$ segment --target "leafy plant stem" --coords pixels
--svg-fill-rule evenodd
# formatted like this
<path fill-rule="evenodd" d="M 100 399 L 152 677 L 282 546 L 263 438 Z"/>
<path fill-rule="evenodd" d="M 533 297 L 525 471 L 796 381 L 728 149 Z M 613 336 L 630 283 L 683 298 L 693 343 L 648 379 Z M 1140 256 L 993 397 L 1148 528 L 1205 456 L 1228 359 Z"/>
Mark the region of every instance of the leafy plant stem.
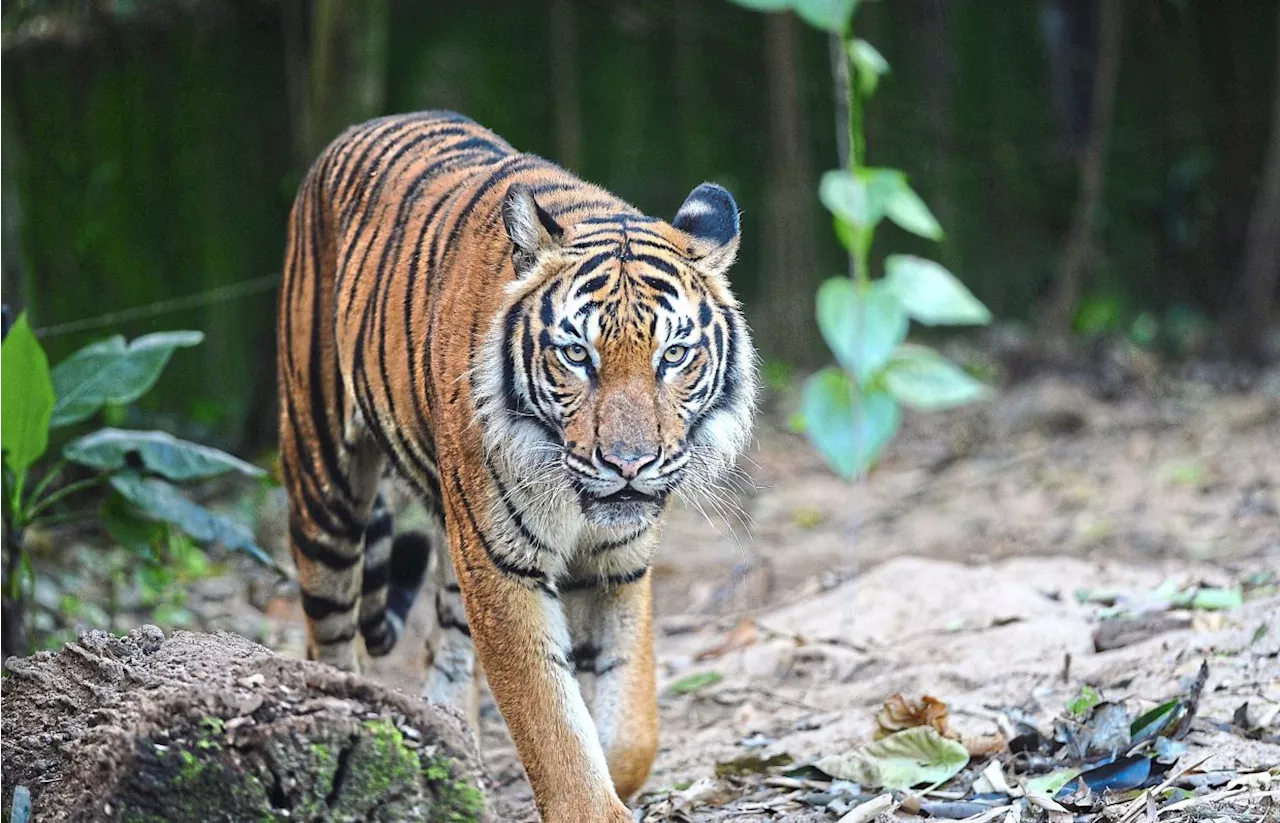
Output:
<path fill-rule="evenodd" d="M 853 25 L 851 20 L 840 40 L 840 58 L 846 62 L 848 82 L 846 86 L 848 121 L 848 151 L 847 166 L 851 175 L 857 177 L 864 167 L 866 150 L 863 123 L 863 101 L 859 92 L 858 69 L 851 55 L 854 41 Z M 855 231 L 853 255 L 853 278 L 864 289 L 870 282 L 869 253 L 874 228 L 858 226 Z"/>
<path fill-rule="evenodd" d="M 49 487 L 61 474 L 67 463 L 66 459 L 60 458 L 56 464 L 48 471 L 44 477 L 31 493 L 27 508 L 28 511 L 26 519 L 30 520 L 31 516 L 29 511 L 38 505 L 41 498 Z"/>
<path fill-rule="evenodd" d="M 98 485 L 102 482 L 102 476 L 94 476 L 70 484 L 57 490 L 49 495 L 43 500 L 33 505 L 29 510 L 27 518 L 29 523 L 54 504 L 70 495 L 91 487 Z"/>

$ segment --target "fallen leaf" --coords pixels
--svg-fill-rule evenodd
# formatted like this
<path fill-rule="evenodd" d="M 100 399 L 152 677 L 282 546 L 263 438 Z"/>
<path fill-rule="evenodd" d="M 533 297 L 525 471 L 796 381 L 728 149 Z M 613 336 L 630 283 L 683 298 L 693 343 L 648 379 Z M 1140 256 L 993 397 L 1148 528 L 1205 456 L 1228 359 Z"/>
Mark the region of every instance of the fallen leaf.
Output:
<path fill-rule="evenodd" d="M 942 737 L 933 727 L 919 726 L 898 732 L 844 756 L 836 755 L 823 758 L 814 764 L 818 770 L 832 777 L 892 789 L 905 790 L 920 784 L 936 784 L 944 782 L 959 772 L 969 761 L 969 754 L 960 743 Z"/>
<path fill-rule="evenodd" d="M 949 728 L 948 721 L 949 711 L 946 703 L 926 694 L 918 700 L 909 700 L 900 693 L 896 693 L 887 699 L 876 718 L 878 728 L 875 735 L 878 739 L 906 729 L 924 726 L 931 727 L 944 737 L 953 738 L 959 737 Z"/>
<path fill-rule="evenodd" d="M 1027 795 L 1045 797 L 1053 797 L 1065 785 L 1079 775 L 1080 769 L 1066 769 L 1057 771 L 1024 781 L 1023 788 Z"/>
<path fill-rule="evenodd" d="M 699 652 L 694 656 L 694 660 L 699 662 L 718 658 L 728 653 L 745 648 L 757 642 L 759 635 L 755 622 L 749 618 L 745 618 L 736 625 L 728 634 L 723 641 L 714 646 Z"/>
<path fill-rule="evenodd" d="M 678 680 L 668 687 L 669 692 L 676 695 L 683 695 L 693 693 L 720 682 L 723 678 L 722 674 L 717 671 L 712 670 L 692 674 Z"/>
<path fill-rule="evenodd" d="M 745 776 L 764 773 L 771 769 L 787 765 L 793 761 L 792 757 L 784 752 L 767 758 L 763 758 L 757 755 L 745 755 L 729 761 L 715 763 L 715 773 L 717 777 L 732 776 Z"/>
<path fill-rule="evenodd" d="M 963 736 L 959 740 L 972 757 L 985 757 L 1003 752 L 1008 749 L 1008 743 L 1003 733 L 998 732 L 991 735 Z"/>

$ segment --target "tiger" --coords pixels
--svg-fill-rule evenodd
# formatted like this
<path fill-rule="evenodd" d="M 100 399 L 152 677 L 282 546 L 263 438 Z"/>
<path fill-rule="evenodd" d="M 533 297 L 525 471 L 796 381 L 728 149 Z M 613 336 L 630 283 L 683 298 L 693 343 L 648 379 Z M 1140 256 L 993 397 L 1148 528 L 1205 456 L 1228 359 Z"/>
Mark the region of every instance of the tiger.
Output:
<path fill-rule="evenodd" d="M 281 468 L 288 499 L 288 534 L 307 624 L 307 657 L 358 673 L 357 632 L 368 655 L 385 655 L 396 643 L 435 551 L 436 622 L 423 696 L 462 709 L 476 730 L 478 674 L 483 673 L 516 747 L 542 818 L 547 822 L 632 820 L 625 803 L 647 779 L 657 750 L 658 720 L 650 569 L 662 522 L 674 496 L 704 493 L 726 478 L 750 440 L 757 395 L 758 357 L 727 276 L 739 248 L 741 216 L 732 194 L 713 182 L 697 185 L 666 224 L 537 155 L 519 152 L 497 135 L 455 112 L 434 111 L 379 118 L 347 129 L 322 152 L 301 183 L 290 214 L 277 326 Z M 429 529 L 394 534 L 387 478 L 403 483 L 429 514 Z"/>

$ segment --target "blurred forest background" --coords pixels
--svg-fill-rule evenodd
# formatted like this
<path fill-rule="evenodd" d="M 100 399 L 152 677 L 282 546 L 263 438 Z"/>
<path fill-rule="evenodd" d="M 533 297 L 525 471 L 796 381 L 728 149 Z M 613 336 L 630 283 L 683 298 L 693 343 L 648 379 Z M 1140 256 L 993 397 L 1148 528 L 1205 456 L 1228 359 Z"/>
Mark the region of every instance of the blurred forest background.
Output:
<path fill-rule="evenodd" d="M 96 337 L 178 328 L 202 329 L 207 343 L 175 361 L 142 409 L 164 409 L 164 426 L 244 452 L 269 448 L 275 437 L 273 319 L 287 213 L 299 180 L 318 151 L 345 126 L 386 112 L 453 108 L 494 129 L 519 148 L 549 157 L 657 215 L 670 217 L 689 188 L 707 178 L 730 187 L 743 209 L 744 245 L 734 284 L 747 304 L 770 375 L 815 365 L 827 357 L 812 318 L 816 285 L 846 265 L 815 194 L 819 175 L 838 164 L 829 42 L 790 15 L 758 15 L 719 0 L 468 0 L 464 2 L 181 0 L 6 0 L 3 6 L 3 286 L 6 303 L 27 309 L 54 362 Z M 1264 352 L 1275 299 L 1280 241 L 1280 2 L 1262 0 L 881 0 L 859 11 L 859 33 L 879 47 L 893 68 L 868 110 L 870 164 L 902 167 L 949 232 L 938 254 L 1000 318 L 1122 336 L 1184 355 L 1189 340 L 1224 340 L 1245 354 Z M 923 242 L 890 227 L 896 251 L 921 250 Z"/>

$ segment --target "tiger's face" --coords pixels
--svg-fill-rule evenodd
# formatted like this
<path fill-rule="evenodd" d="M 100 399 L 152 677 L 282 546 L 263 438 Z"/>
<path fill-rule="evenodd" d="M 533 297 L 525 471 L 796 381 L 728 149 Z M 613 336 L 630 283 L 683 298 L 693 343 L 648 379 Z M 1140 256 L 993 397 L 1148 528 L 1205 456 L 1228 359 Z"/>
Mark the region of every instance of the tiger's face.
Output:
<path fill-rule="evenodd" d="M 636 526 L 655 520 L 673 493 L 713 493 L 749 438 L 756 391 L 755 356 L 746 326 L 724 277 L 738 246 L 738 212 L 730 194 L 720 187 L 706 184 L 695 189 L 670 225 L 633 214 L 590 219 L 567 228 L 559 226 L 521 186 L 509 194 L 504 212 L 518 276 L 501 328 L 501 384 L 503 425 L 488 430 L 502 432 L 489 449 L 505 451 L 507 464 L 575 497 L 585 521 L 603 526 Z"/>

